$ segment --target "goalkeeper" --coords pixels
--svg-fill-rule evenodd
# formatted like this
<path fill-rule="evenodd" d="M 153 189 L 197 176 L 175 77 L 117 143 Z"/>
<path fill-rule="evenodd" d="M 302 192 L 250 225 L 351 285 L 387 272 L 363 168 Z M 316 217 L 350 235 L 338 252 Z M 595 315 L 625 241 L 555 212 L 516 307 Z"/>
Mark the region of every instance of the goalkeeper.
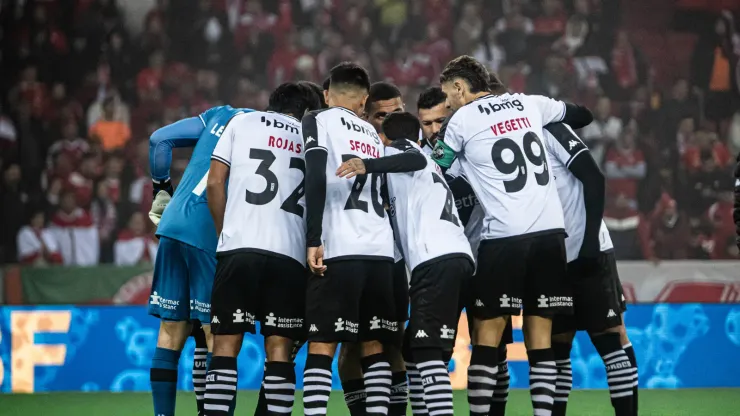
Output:
<path fill-rule="evenodd" d="M 216 265 L 217 234 L 209 211 L 205 193 L 212 152 L 230 119 L 235 115 L 252 110 L 236 109 L 229 106 L 213 107 L 196 117 L 184 119 L 155 131 L 150 138 L 150 166 L 154 190 L 154 199 L 149 216 L 158 227 L 156 234 L 161 239 L 154 267 L 154 274 L 148 312 L 161 319 L 157 345 L 152 361 L 150 376 L 155 416 L 174 416 L 178 374 L 178 363 L 184 344 L 194 326 L 197 333 L 192 375 L 199 415 L 204 414 L 203 408 L 207 362 L 212 346 L 210 331 L 210 300 Z M 191 159 L 175 193 L 170 180 L 172 149 L 177 147 L 194 147 Z"/>

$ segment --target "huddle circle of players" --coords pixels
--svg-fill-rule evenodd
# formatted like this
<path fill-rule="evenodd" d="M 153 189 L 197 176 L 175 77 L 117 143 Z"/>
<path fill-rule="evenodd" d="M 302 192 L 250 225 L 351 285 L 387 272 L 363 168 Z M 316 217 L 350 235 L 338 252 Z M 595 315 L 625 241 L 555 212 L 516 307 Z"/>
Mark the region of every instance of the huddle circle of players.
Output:
<path fill-rule="evenodd" d="M 387 82 L 371 84 L 364 68 L 348 61 L 333 68 L 323 87 L 309 82 L 285 83 L 273 90 L 266 111 L 217 107 L 157 130 L 151 137 L 150 160 L 155 196 L 150 215 L 160 239 L 148 312 L 161 318 L 159 337 L 152 363 L 151 380 L 155 416 L 174 416 L 178 361 L 186 339 L 192 334 L 197 342 L 192 373 L 199 415 L 233 415 L 237 388 L 237 358 L 245 332 L 255 333 L 257 321 L 265 342 L 265 369 L 256 415 L 291 414 L 296 382 L 294 360 L 299 347 L 309 344 L 303 379 L 305 415 L 325 415 L 332 384 L 332 362 L 340 342 L 339 373 L 350 415 L 405 415 L 409 400 L 414 415 L 453 415 L 453 395 L 448 371 L 461 310 L 468 309 L 472 350 L 468 372 L 468 399 L 470 415 L 505 415 L 509 384 L 506 344 L 513 342 L 510 317 L 523 311 L 523 331 L 530 367 L 529 378 L 533 415 L 564 415 L 572 383 L 570 349 L 576 330 L 586 330 L 604 362 L 615 415 L 637 415 L 637 364 L 622 321 L 625 304 L 609 233 L 603 223 L 604 178 L 589 151 L 574 131 L 587 125 L 594 119 L 587 108 L 541 96 L 509 93 L 496 76 L 469 55 L 448 62 L 439 79 L 441 86 L 427 89 L 418 98 L 418 116 L 405 112 L 400 90 Z M 192 158 L 175 192 L 168 177 L 173 147 L 194 147 Z"/>

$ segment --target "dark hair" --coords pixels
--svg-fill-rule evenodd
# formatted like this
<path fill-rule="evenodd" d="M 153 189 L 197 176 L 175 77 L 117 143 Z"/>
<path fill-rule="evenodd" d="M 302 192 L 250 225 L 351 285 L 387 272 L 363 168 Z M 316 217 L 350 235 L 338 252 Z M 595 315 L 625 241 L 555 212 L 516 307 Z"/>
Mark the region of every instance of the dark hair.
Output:
<path fill-rule="evenodd" d="M 307 111 L 312 111 L 320 108 L 320 102 L 318 97 L 310 87 L 296 83 L 291 82 L 284 83 L 277 87 L 270 95 L 267 110 L 285 114 L 289 114 L 299 118 Z"/>
<path fill-rule="evenodd" d="M 368 72 L 361 66 L 352 62 L 342 62 L 331 69 L 330 74 L 330 88 L 333 86 L 341 88 L 343 85 L 355 87 L 369 92 L 370 84 Z"/>
<path fill-rule="evenodd" d="M 315 83 L 310 81 L 301 81 L 297 83 L 309 88 L 318 96 L 321 107 L 319 108 L 328 108 L 328 107 L 325 101 L 322 87 Z"/>
<path fill-rule="evenodd" d="M 440 87 L 434 86 L 436 87 L 430 87 L 423 91 L 419 96 L 417 102 L 417 109 L 430 109 L 446 101 L 446 95 Z"/>
<path fill-rule="evenodd" d="M 322 88 L 324 91 L 328 90 L 330 85 L 331 79 L 331 77 L 327 77 L 323 82 L 322 84 Z"/>
<path fill-rule="evenodd" d="M 489 81 L 488 85 L 489 91 L 495 94 L 503 94 L 508 92 L 508 89 L 501 81 L 496 73 L 490 71 L 489 76 Z"/>
<path fill-rule="evenodd" d="M 489 84 L 490 80 L 488 72 L 484 65 L 471 56 L 466 55 L 462 55 L 450 61 L 440 75 L 440 83 L 444 83 L 459 78 L 467 82 L 470 86 L 470 90 L 473 94 L 485 91 L 489 91 Z"/>
<path fill-rule="evenodd" d="M 393 84 L 386 82 L 375 82 L 370 86 L 369 95 L 365 107 L 367 112 L 370 108 L 371 104 L 372 104 L 378 101 L 387 100 L 402 97 L 402 94 L 398 87 Z"/>
<path fill-rule="evenodd" d="M 395 112 L 388 115 L 382 123 L 382 128 L 384 133 L 389 140 L 406 139 L 416 141 L 418 137 L 420 128 L 419 120 L 412 114 L 408 112 Z"/>

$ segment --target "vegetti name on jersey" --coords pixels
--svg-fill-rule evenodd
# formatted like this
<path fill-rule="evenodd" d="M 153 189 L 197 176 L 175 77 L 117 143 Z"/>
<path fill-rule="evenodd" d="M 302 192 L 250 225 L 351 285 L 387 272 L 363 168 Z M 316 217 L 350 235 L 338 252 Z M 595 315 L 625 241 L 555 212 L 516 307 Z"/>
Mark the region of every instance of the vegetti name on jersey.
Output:
<path fill-rule="evenodd" d="M 381 198 L 382 174 L 359 175 L 350 179 L 336 177 L 336 170 L 344 161 L 354 158 L 377 158 L 384 155 L 384 148 L 376 131 L 370 124 L 358 117 L 351 111 L 340 106 L 312 112 L 304 116 L 303 123 L 306 152 L 321 151 L 327 152 L 326 174 L 326 198 L 324 206 L 321 237 L 324 248 L 324 259 L 351 258 L 377 258 L 394 260 L 393 235 Z"/>
<path fill-rule="evenodd" d="M 463 225 L 459 217 L 452 192 L 448 186 L 439 167 L 426 155 L 427 163 L 426 167 L 419 171 L 404 173 L 391 173 L 387 175 L 389 196 L 391 200 L 391 215 L 397 240 L 400 244 L 404 256 L 411 271 L 428 261 L 447 255 L 454 254 L 466 255 L 473 261 L 470 245 L 464 233 Z M 386 156 L 407 152 L 423 152 L 419 146 L 407 140 L 395 140 L 385 151 Z"/>
<path fill-rule="evenodd" d="M 223 229 L 218 242 L 217 252 L 250 251 L 289 257 L 305 265 L 306 259 L 304 210 L 305 212 L 304 183 L 305 161 L 300 121 L 290 116 L 272 112 L 254 112 L 234 117 L 224 131 L 211 158 L 230 166 L 227 201 Z"/>
<path fill-rule="evenodd" d="M 582 246 L 586 227 L 586 213 L 583 189 L 583 185 L 569 169 L 570 164 L 578 157 L 589 150 L 583 142 L 567 124 L 558 124 L 547 127 L 543 132 L 544 137 L 551 163 L 550 167 L 554 176 L 564 215 L 565 228 L 567 235 L 566 241 L 567 262 L 575 260 L 578 256 Z M 603 220 L 599 232 L 600 248 L 602 252 L 613 249 L 612 240 Z"/>
<path fill-rule="evenodd" d="M 462 167 L 486 214 L 481 239 L 496 239 L 552 232 L 562 232 L 564 227 L 562 209 L 548 164 L 547 153 L 540 137 L 544 125 L 562 120 L 566 104 L 546 97 L 517 94 L 504 94 L 499 96 L 489 95 L 480 98 L 464 106 L 447 119 L 439 135 L 444 144 L 458 155 Z"/>

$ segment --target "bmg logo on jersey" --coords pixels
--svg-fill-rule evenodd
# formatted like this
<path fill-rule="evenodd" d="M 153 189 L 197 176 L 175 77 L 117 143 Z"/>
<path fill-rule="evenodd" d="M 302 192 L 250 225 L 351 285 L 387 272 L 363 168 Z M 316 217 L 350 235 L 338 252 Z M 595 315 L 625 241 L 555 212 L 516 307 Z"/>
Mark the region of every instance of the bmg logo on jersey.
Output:
<path fill-rule="evenodd" d="M 524 107 L 520 100 L 516 99 L 494 104 L 495 103 L 478 104 L 479 113 L 488 115 L 504 110 L 508 110 L 515 109 L 519 111 L 524 111 Z"/>
<path fill-rule="evenodd" d="M 572 297 L 564 296 L 555 296 L 547 297 L 544 295 L 540 295 L 538 302 L 538 307 L 541 308 L 564 307 L 572 307 L 573 305 Z"/>
<path fill-rule="evenodd" d="M 299 134 L 299 129 L 297 125 L 295 125 L 280 121 L 275 119 L 271 120 L 267 119 L 265 116 L 261 116 L 261 122 L 263 123 L 268 127 L 272 127 L 278 129 L 282 129 L 294 134 Z"/>
<path fill-rule="evenodd" d="M 342 117 L 340 117 L 342 125 L 346 127 L 348 131 L 353 131 L 362 133 L 367 135 L 373 138 L 376 144 L 380 144 L 380 140 L 378 134 L 373 130 L 366 129 L 364 126 L 356 124 L 352 121 L 347 121 Z"/>
<path fill-rule="evenodd" d="M 356 335 L 359 331 L 359 324 L 349 321 L 343 320 L 343 318 L 338 318 L 336 322 L 334 323 L 335 327 L 335 332 L 347 331 Z"/>

